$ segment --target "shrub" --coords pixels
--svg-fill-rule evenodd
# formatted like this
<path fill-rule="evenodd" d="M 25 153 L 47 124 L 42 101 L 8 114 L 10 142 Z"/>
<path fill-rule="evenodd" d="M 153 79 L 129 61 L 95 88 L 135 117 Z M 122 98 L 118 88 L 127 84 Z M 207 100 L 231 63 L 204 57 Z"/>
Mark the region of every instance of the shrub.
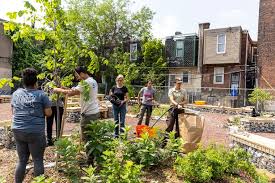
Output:
<path fill-rule="evenodd" d="M 115 126 L 113 121 L 107 120 L 97 120 L 99 121 L 95 121 L 88 125 L 85 133 L 87 134 L 89 141 L 86 143 L 85 148 L 86 148 L 89 156 L 91 155 L 94 157 L 97 162 L 99 162 L 103 159 L 101 157 L 104 151 L 108 150 L 110 147 L 110 145 L 114 139 L 114 132 Z"/>
<path fill-rule="evenodd" d="M 270 93 L 259 88 L 255 88 L 251 94 L 249 94 L 249 99 L 247 100 L 253 104 L 258 104 L 256 103 L 258 102 L 260 103 L 260 107 L 261 111 L 265 108 L 263 108 L 264 102 L 265 102 L 272 99 L 272 95 Z M 258 109 L 258 105 L 257 105 L 257 109 Z"/>
<path fill-rule="evenodd" d="M 137 163 L 137 164 L 141 164 L 145 166 L 144 167 L 152 166 L 158 164 L 161 160 L 160 152 L 159 149 L 154 141 L 150 138 L 148 133 L 143 133 L 141 136 L 141 138 L 136 139 L 132 142 L 129 142 L 125 150 L 125 158 L 133 161 Z"/>
<path fill-rule="evenodd" d="M 207 162 L 206 157 L 203 150 L 199 149 L 195 151 L 190 153 L 185 157 L 179 157 L 176 159 L 174 167 L 178 175 L 183 176 L 184 176 L 184 179 L 188 182 L 198 182 L 198 183 L 202 182 L 206 182 L 210 181 L 213 175 L 212 174 L 212 167 L 208 166 Z"/>
<path fill-rule="evenodd" d="M 80 172 L 80 168 L 78 165 L 78 153 L 80 150 L 81 146 L 77 145 L 74 138 L 72 137 L 67 137 L 65 138 L 61 138 L 57 141 L 55 142 L 57 153 L 59 157 L 60 167 L 62 167 L 66 175 L 67 175 L 72 179 L 73 179 L 78 176 L 78 175 Z"/>
<path fill-rule="evenodd" d="M 102 165 L 103 166 L 101 171 L 100 172 L 103 182 L 110 183 L 141 183 L 140 178 L 142 165 L 136 165 L 131 161 L 125 161 L 120 154 L 121 153 L 116 153 L 112 151 L 106 151 L 103 153 L 103 157 L 104 161 Z"/>
<path fill-rule="evenodd" d="M 208 182 L 212 180 L 217 180 L 222 179 L 231 175 L 239 175 L 243 174 L 247 175 L 255 181 L 259 180 L 257 179 L 264 180 L 258 177 L 255 166 L 250 162 L 250 155 L 242 149 L 238 148 L 233 149 L 229 150 L 221 146 L 215 146 L 213 145 L 205 149 L 200 148 L 195 151 L 190 153 L 184 157 L 178 157 L 175 162 L 174 168 L 178 174 L 184 177 L 187 182 Z"/>
<path fill-rule="evenodd" d="M 82 175 L 81 180 L 83 180 L 84 183 L 97 183 L 99 180 L 99 176 L 96 176 L 95 173 L 96 168 L 95 168 L 91 166 L 87 167 L 89 168 L 83 168 L 83 170 L 85 174 L 85 176 L 83 176 Z"/>
<path fill-rule="evenodd" d="M 169 138 L 166 145 L 164 150 L 169 154 L 169 157 L 174 158 L 175 158 L 182 152 L 184 141 L 182 138 L 175 138 L 175 133 L 174 131 L 169 133 Z"/>
<path fill-rule="evenodd" d="M 269 183 L 269 179 L 267 175 L 266 174 L 258 173 L 256 179 L 255 178 L 255 183 Z"/>

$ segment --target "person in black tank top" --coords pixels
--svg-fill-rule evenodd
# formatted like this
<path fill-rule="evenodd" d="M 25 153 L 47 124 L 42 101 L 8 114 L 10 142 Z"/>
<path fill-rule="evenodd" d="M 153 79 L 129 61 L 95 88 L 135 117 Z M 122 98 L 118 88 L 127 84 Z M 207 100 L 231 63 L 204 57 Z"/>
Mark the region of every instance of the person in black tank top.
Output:
<path fill-rule="evenodd" d="M 111 88 L 110 95 L 114 97 L 117 101 L 111 105 L 113 105 L 113 112 L 114 120 L 116 125 L 115 130 L 115 135 L 116 139 L 119 135 L 119 134 L 124 132 L 125 125 L 126 109 L 126 104 L 128 100 L 128 88 L 123 85 L 124 79 L 123 75 L 118 75 L 116 79 L 116 86 L 114 86 Z"/>

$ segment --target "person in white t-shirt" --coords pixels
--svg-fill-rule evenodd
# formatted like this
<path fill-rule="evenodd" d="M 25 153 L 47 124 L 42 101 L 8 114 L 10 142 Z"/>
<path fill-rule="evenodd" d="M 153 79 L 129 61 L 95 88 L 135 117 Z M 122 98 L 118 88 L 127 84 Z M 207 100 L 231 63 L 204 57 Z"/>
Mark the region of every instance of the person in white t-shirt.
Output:
<path fill-rule="evenodd" d="M 96 120 L 99 118 L 99 105 L 97 97 L 98 91 L 98 85 L 96 81 L 96 80 L 89 76 L 89 75 L 85 67 L 77 67 L 75 70 L 75 75 L 80 82 L 77 86 L 70 89 L 56 88 L 54 88 L 54 92 L 68 94 L 69 96 L 80 95 L 81 117 L 81 139 L 85 144 L 88 140 L 88 137 L 86 133 L 85 133 L 87 125 Z M 92 163 L 92 157 L 89 157 L 88 163 Z M 87 96 L 87 91 L 89 92 Z"/>

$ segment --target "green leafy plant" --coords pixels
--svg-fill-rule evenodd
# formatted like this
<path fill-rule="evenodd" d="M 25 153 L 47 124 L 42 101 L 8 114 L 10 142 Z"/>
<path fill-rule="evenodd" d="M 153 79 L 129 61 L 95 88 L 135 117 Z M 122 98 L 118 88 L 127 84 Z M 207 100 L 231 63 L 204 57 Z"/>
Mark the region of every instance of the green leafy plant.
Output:
<path fill-rule="evenodd" d="M 102 171 L 101 169 L 100 174 L 103 180 L 103 182 L 110 183 L 141 183 L 140 177 L 141 175 L 141 170 L 142 166 L 140 165 L 135 165 L 132 161 L 124 160 L 120 153 L 115 152 L 111 151 L 106 151 L 103 153 L 103 157 L 104 161 Z"/>
<path fill-rule="evenodd" d="M 89 101 L 90 97 L 90 87 L 88 83 L 86 81 L 82 80 L 81 80 L 79 84 L 80 84 L 80 85 L 83 89 L 82 94 L 84 98 L 83 98 L 85 102 Z"/>
<path fill-rule="evenodd" d="M 207 182 L 211 180 L 212 176 L 212 167 L 208 166 L 205 155 L 202 149 L 199 149 L 189 154 L 182 158 L 183 157 L 178 157 L 175 162 L 174 166 L 177 173 L 179 175 L 183 176 L 185 181 L 190 182 L 199 182 L 197 183 Z"/>
<path fill-rule="evenodd" d="M 97 169 L 91 166 L 87 167 L 89 168 L 83 168 L 83 170 L 85 174 L 85 176 L 83 176 L 82 175 L 81 180 L 83 180 L 84 183 L 97 183 L 99 180 L 99 176 L 95 175 L 95 170 Z"/>
<path fill-rule="evenodd" d="M 141 136 L 141 138 L 136 139 L 132 142 L 130 142 L 127 146 L 125 154 L 125 158 L 133 161 L 136 163 L 144 165 L 144 167 L 148 167 L 151 166 L 156 165 L 162 160 L 161 156 L 160 149 L 156 144 L 152 138 L 150 138 L 148 133 L 143 133 Z"/>
<path fill-rule="evenodd" d="M 255 88 L 251 94 L 249 94 L 249 99 L 248 99 L 252 104 L 256 104 L 257 106 L 257 110 L 258 108 L 258 102 L 260 105 L 260 110 L 263 111 L 264 107 L 264 103 L 267 101 L 272 99 L 272 95 L 268 92 L 259 88 Z"/>
<path fill-rule="evenodd" d="M 66 138 L 61 138 L 57 141 L 55 142 L 56 148 L 57 153 L 59 157 L 59 166 L 64 169 L 65 174 L 69 176 L 72 179 L 74 179 L 79 176 L 80 170 L 78 159 L 79 155 L 78 153 L 80 150 L 81 146 L 77 145 L 74 139 L 69 137 L 64 137 Z"/>
<path fill-rule="evenodd" d="M 255 183 L 269 183 L 269 177 L 265 174 L 261 173 L 257 173 L 257 177 L 255 179 Z"/>
<path fill-rule="evenodd" d="M 109 120 L 97 120 L 99 121 L 94 121 L 88 125 L 87 124 L 86 132 L 85 132 L 87 135 L 88 141 L 85 146 L 86 150 L 87 148 L 88 155 L 92 155 L 95 159 L 95 160 L 99 162 L 103 159 L 102 158 L 101 156 L 104 151 L 108 150 L 111 146 L 112 141 L 114 140 L 114 135 L 113 137 L 115 127 L 114 122 Z"/>
<path fill-rule="evenodd" d="M 162 159 L 166 160 L 166 163 L 168 159 L 168 161 L 173 162 L 174 159 L 179 156 L 183 149 L 184 140 L 181 138 L 175 138 L 175 133 L 174 131 L 169 133 L 169 137 L 167 141 L 167 143 L 164 149 L 163 154 L 164 152 L 163 157 Z"/>
<path fill-rule="evenodd" d="M 47 178 L 43 175 L 39 176 L 38 176 L 33 179 L 31 183 L 53 183 L 54 182 L 51 178 Z"/>
<path fill-rule="evenodd" d="M 256 171 L 255 167 L 250 161 L 250 156 L 247 152 L 242 149 L 238 148 L 231 149 L 231 150 L 224 147 L 220 146 L 211 145 L 211 146 L 205 149 L 200 148 L 197 150 L 188 154 L 184 157 L 178 157 L 175 162 L 174 168 L 179 175 L 183 176 L 186 181 L 193 182 L 208 182 L 212 180 L 219 180 L 232 175 L 240 175 L 244 174 L 251 178 L 255 182 L 259 177 Z"/>
<path fill-rule="evenodd" d="M 242 119 L 238 116 L 236 117 L 234 117 L 232 123 L 234 125 L 239 126 L 240 124 L 240 120 Z"/>

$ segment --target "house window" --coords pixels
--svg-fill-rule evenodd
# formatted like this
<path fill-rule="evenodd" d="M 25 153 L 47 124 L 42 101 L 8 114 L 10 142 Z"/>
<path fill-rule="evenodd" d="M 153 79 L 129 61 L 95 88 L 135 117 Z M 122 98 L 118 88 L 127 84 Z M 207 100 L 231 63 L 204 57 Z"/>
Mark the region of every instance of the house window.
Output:
<path fill-rule="evenodd" d="M 183 72 L 182 79 L 183 83 L 189 83 L 190 77 L 190 76 L 189 72 Z"/>
<path fill-rule="evenodd" d="M 170 87 L 174 86 L 175 80 L 176 75 L 174 74 L 169 74 L 169 87 Z"/>
<path fill-rule="evenodd" d="M 177 40 L 176 43 L 176 57 L 183 57 L 183 50 L 184 44 L 183 40 Z"/>
<path fill-rule="evenodd" d="M 224 67 L 215 67 L 214 70 L 214 79 L 213 83 L 216 84 L 223 84 L 224 82 Z"/>
<path fill-rule="evenodd" d="M 217 37 L 217 53 L 220 54 L 221 53 L 225 53 L 226 47 L 226 35 L 224 34 L 219 34 Z"/>
<path fill-rule="evenodd" d="M 133 61 L 137 60 L 137 43 L 134 43 L 130 44 L 130 60 Z"/>

